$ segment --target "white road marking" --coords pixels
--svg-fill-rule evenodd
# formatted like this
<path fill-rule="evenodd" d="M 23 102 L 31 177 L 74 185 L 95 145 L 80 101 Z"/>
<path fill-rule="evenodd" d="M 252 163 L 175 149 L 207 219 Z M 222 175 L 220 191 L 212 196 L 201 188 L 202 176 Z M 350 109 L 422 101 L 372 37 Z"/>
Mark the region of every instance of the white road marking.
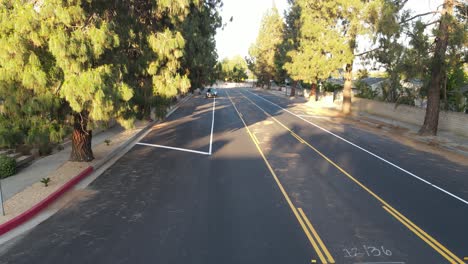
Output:
<path fill-rule="evenodd" d="M 155 144 L 143 143 L 141 142 L 135 143 L 139 145 L 149 146 L 157 148 L 161 148 L 175 150 L 200 154 L 205 155 L 212 155 L 212 144 L 213 138 L 214 122 L 215 110 L 216 98 L 214 97 L 212 112 L 212 120 L 211 129 L 210 140 L 209 151 L 207 152 L 194 150 L 182 148 L 167 146 Z"/>
<path fill-rule="evenodd" d="M 304 118 L 289 111 L 289 110 L 285 109 L 278 105 L 252 92 L 244 90 L 275 106 L 290 114 L 295 116 L 300 119 L 318 128 L 327 133 L 332 135 L 341 140 L 367 153 L 394 167 L 421 181 L 435 188 L 468 205 L 468 201 L 467 201 L 456 195 L 451 193 L 448 191 L 414 174 L 385 159 L 370 151 L 351 142 L 336 134 Z"/>
<path fill-rule="evenodd" d="M 211 134 L 210 137 L 209 154 L 210 156 L 212 153 L 212 147 L 213 135 L 214 123 L 215 115 L 215 111 L 216 97 L 214 97 L 213 105 L 212 116 Z"/>
<path fill-rule="evenodd" d="M 295 114 L 300 117 L 304 117 L 308 118 L 306 117 L 321 119 L 330 119 L 330 117 L 323 116 L 309 115 Z"/>
<path fill-rule="evenodd" d="M 208 152 L 206 152 L 194 150 L 182 148 L 166 146 L 163 145 L 151 144 L 139 142 L 135 144 L 140 145 L 149 146 L 153 147 L 158 148 L 161 148 L 175 150 L 194 153 L 205 155 L 212 155 Z"/>

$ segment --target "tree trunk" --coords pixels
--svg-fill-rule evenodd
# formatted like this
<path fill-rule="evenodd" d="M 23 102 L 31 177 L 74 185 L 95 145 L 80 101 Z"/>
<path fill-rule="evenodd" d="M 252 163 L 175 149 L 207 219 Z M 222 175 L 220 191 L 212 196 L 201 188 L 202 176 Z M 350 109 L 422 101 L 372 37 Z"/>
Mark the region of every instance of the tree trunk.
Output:
<path fill-rule="evenodd" d="M 93 153 L 91 145 L 92 139 L 92 130 L 87 130 L 88 118 L 89 113 L 85 112 L 81 112 L 83 113 L 74 114 L 74 128 L 72 136 L 72 150 L 70 156 L 70 161 L 85 162 L 90 161 L 94 159 Z"/>
<path fill-rule="evenodd" d="M 449 34 L 449 18 L 453 11 L 453 0 L 445 0 L 441 18 L 439 25 L 438 34 L 436 41 L 436 45 L 432 61 L 430 85 L 428 89 L 428 96 L 427 105 L 424 122 L 419 132 L 420 135 L 436 135 L 438 126 L 440 106 L 440 91 L 445 73 L 445 54 L 447 49 Z"/>
<path fill-rule="evenodd" d="M 294 81 L 292 86 L 291 84 L 290 90 L 291 88 L 290 96 L 295 96 L 295 90 L 297 83 L 297 81 Z"/>
<path fill-rule="evenodd" d="M 444 74 L 443 79 L 442 85 L 443 89 L 443 96 L 444 104 L 443 109 L 448 110 L 448 106 L 447 89 L 447 74 Z"/>
<path fill-rule="evenodd" d="M 314 98 L 315 102 L 316 100 L 316 94 L 317 88 L 316 83 L 312 83 L 311 88 L 309 95 L 309 100 L 313 98 Z"/>
<path fill-rule="evenodd" d="M 351 113 L 351 105 L 352 81 L 352 64 L 347 64 L 346 66 L 345 81 L 343 89 L 343 93 L 342 112 L 343 114 L 348 115 Z"/>

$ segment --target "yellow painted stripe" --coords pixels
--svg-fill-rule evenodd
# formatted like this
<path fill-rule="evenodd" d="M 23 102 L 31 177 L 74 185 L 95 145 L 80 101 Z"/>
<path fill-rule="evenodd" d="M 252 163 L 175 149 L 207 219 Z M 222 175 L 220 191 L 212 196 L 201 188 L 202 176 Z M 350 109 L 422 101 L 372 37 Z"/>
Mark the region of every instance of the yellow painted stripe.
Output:
<path fill-rule="evenodd" d="M 411 221 L 395 209 L 391 207 L 388 207 L 389 210 L 391 210 L 402 219 L 405 221 L 416 230 L 426 237 L 429 240 L 434 244 L 443 250 L 445 249 L 446 253 L 452 258 L 459 262 L 459 263 L 463 264 L 464 262 L 451 252 L 447 249 L 444 248 L 444 246 L 440 244 L 440 243 Z"/>
<path fill-rule="evenodd" d="M 279 180 L 276 174 L 269 163 L 259 145 L 256 141 L 255 137 L 249 128 L 244 120 L 241 116 L 239 111 L 232 100 L 227 91 L 226 92 L 228 97 L 239 116 L 247 131 L 268 168 L 270 172 L 287 202 L 294 214 L 301 226 L 306 235 L 317 254 L 319 258 L 323 264 L 328 264 L 324 256 L 320 250 L 318 244 L 317 244 L 308 230 L 304 222 L 300 217 L 288 194 L 286 192 L 283 186 Z"/>
<path fill-rule="evenodd" d="M 464 262 L 458 257 L 448 249 L 431 236 L 425 232 L 415 224 L 405 217 L 389 204 L 359 181 L 321 152 L 309 143 L 296 134 L 300 138 L 305 142 L 305 144 L 327 161 L 340 171 L 346 176 L 370 194 L 376 199 L 388 208 L 397 214 L 403 217 L 409 223 L 416 228 L 421 231 L 421 234 L 425 236 L 429 241 L 433 241 L 433 243 L 448 255 L 455 260 L 459 264 L 464 264 Z M 291 133 L 295 133 L 281 122 L 264 110 L 249 98 L 242 94 L 243 97 L 245 98 L 280 125 Z M 450 262 L 451 260 L 449 257 L 448 259 Z"/>
<path fill-rule="evenodd" d="M 385 206 L 383 206 L 384 209 L 399 221 L 414 233 L 429 245 L 433 248 L 450 262 L 451 263 L 456 264 L 458 263 L 453 260 L 444 252 L 439 248 L 436 246 L 424 236 L 419 232 L 415 229 L 409 224 L 402 219 L 394 212 Z"/>
<path fill-rule="evenodd" d="M 297 140 L 303 144 L 307 143 L 306 142 L 296 134 L 293 132 L 290 134 L 297 139 Z"/>
<path fill-rule="evenodd" d="M 300 214 L 305 221 L 307 225 L 318 242 L 321 248 L 327 257 L 328 261 L 331 263 L 335 263 L 335 261 L 326 247 L 315 229 L 302 209 L 303 208 L 297 208 Z"/>

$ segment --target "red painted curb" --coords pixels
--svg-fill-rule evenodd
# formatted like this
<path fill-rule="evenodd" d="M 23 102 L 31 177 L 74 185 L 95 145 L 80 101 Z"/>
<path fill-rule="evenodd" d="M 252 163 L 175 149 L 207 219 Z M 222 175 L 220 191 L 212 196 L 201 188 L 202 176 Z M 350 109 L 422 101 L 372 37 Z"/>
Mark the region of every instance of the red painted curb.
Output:
<path fill-rule="evenodd" d="M 89 166 L 84 170 L 66 183 L 57 190 L 41 201 L 26 211 L 17 216 L 3 224 L 0 225 L 0 236 L 8 232 L 24 223 L 29 220 L 41 211 L 47 207 L 51 204 L 66 192 L 87 176 L 93 171 L 93 167 Z"/>

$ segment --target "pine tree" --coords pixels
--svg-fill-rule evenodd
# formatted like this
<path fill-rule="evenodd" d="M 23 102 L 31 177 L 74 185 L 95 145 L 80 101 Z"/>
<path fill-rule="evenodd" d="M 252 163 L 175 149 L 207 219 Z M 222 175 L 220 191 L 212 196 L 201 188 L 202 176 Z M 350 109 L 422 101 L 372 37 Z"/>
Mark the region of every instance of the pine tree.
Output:
<path fill-rule="evenodd" d="M 326 79 L 334 72 L 341 68 L 343 64 L 349 61 L 352 55 L 339 27 L 337 27 L 337 23 L 340 18 L 339 13 L 337 13 L 339 6 L 337 1 L 318 2 L 316 1 L 296 0 L 290 12 L 299 12 L 299 21 L 294 23 L 300 25 L 297 36 L 296 47 L 288 53 L 290 60 L 284 67 L 293 79 L 303 81 L 309 83 L 316 83 L 320 80 Z M 294 18 L 294 13 L 290 15 Z"/>
<path fill-rule="evenodd" d="M 274 79 L 279 80 L 281 75 L 275 62 L 275 59 L 279 51 L 279 46 L 281 45 L 283 38 L 283 22 L 276 7 L 274 7 L 265 14 L 262 19 L 260 30 L 255 43 L 249 48 L 250 61 L 253 63 L 251 69 L 257 77 L 260 83 L 265 84 L 270 88 L 270 80 Z"/>
<path fill-rule="evenodd" d="M 0 147 L 13 147 L 23 144 L 28 144 L 38 148 L 50 142 L 57 142 L 61 141 L 66 132 L 63 128 L 64 119 L 63 114 L 67 107 L 62 100 L 56 94 L 61 85 L 62 73 L 55 64 L 55 60 L 47 49 L 47 39 L 43 34 L 47 29 L 45 25 L 41 24 L 40 17 L 33 4 L 20 1 L 1 1 L 0 6 L 0 133 Z"/>
<path fill-rule="evenodd" d="M 221 5 L 217 0 L 201 2 L 196 0 L 160 1 L 73 1 L 47 0 L 28 3 L 19 0 L 1 1 L 0 42 L 0 92 L 1 114 L 0 144 L 23 141 L 20 137 L 41 142 L 45 139 L 36 135 L 45 135 L 47 140 L 59 142 L 66 132 L 71 121 L 73 129 L 71 161 L 89 161 L 94 158 L 91 146 L 92 130 L 96 123 L 115 119 L 125 126 L 131 126 L 135 117 L 148 116 L 154 107 L 159 115 L 163 114 L 169 102 L 177 95 L 188 91 L 191 77 L 196 82 L 205 82 L 209 75 L 203 70 L 204 77 L 190 76 L 189 70 L 199 68 L 208 69 L 213 67 L 216 60 L 213 37 L 214 31 L 220 24 L 217 8 Z M 188 37 L 191 32 L 200 33 L 202 37 L 189 39 L 195 46 L 210 45 L 207 50 L 186 48 L 185 33 Z M 192 7 L 199 11 L 192 18 L 202 19 L 194 24 L 195 29 L 183 25 Z M 195 58 L 188 67 L 182 66 L 184 53 Z M 201 62 L 196 59 L 202 57 L 207 59 Z"/>
<path fill-rule="evenodd" d="M 451 27 L 453 16 L 453 12 L 454 0 L 444 0 L 442 14 L 437 32 L 437 38 L 434 53 L 432 60 L 430 80 L 430 85 L 428 89 L 428 100 L 424 122 L 418 133 L 424 135 L 437 135 L 440 107 L 440 91 L 443 84 L 443 79 L 446 78 L 446 55 L 447 47 L 449 43 L 450 32 L 455 28 Z"/>
<path fill-rule="evenodd" d="M 218 11 L 221 5 L 221 0 L 206 0 L 199 3 L 192 3 L 190 6 L 190 13 L 184 21 L 182 26 L 184 39 L 186 40 L 183 61 L 183 66 L 188 73 L 192 89 L 199 88 L 207 84 L 211 84 L 216 80 L 215 71 L 215 66 L 217 62 L 216 44 L 214 38 L 217 28 L 221 27 L 221 17 Z"/>

